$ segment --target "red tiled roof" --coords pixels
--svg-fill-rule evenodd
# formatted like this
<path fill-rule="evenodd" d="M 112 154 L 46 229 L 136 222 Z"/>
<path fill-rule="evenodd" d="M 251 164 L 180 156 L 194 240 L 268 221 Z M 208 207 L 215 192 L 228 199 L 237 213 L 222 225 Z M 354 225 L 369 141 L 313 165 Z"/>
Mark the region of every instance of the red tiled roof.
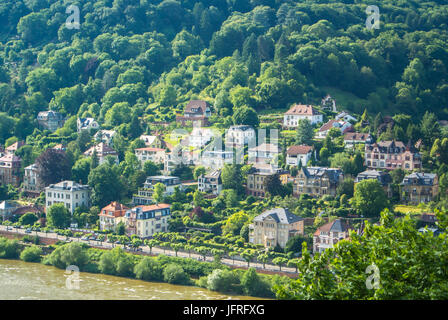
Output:
<path fill-rule="evenodd" d="M 134 150 L 145 151 L 152 151 L 154 152 L 165 151 L 165 149 L 160 148 L 146 147 L 144 148 L 138 148 Z"/>
<path fill-rule="evenodd" d="M 296 104 L 297 105 L 294 105 L 284 114 L 289 115 L 318 115 L 320 114 L 314 107 L 310 105 L 306 105 Z"/>
<path fill-rule="evenodd" d="M 84 151 L 84 155 L 91 156 L 93 153 L 95 149 L 98 155 L 98 156 L 109 155 L 113 154 L 118 155 L 118 153 L 113 149 L 103 142 L 100 143 L 90 148 L 85 152 Z"/>
<path fill-rule="evenodd" d="M 313 150 L 313 148 L 312 146 L 302 145 L 296 145 L 289 147 L 286 154 L 294 156 L 300 154 L 306 154 Z"/>
<path fill-rule="evenodd" d="M 369 137 L 370 139 L 370 134 L 366 133 L 350 132 L 349 132 L 344 135 L 344 140 L 351 140 L 366 141 Z"/>
<path fill-rule="evenodd" d="M 24 145 L 25 145 L 25 142 L 23 141 L 19 141 L 14 143 L 5 149 L 8 151 L 15 151 L 17 150 Z"/>
<path fill-rule="evenodd" d="M 209 103 L 205 101 L 201 100 L 191 100 L 187 105 L 185 108 L 184 113 L 198 113 L 191 110 L 197 108 L 201 110 L 199 113 L 203 113 L 205 113 L 207 107 L 210 107 Z"/>
<path fill-rule="evenodd" d="M 107 213 L 109 212 L 112 212 L 114 217 L 122 217 L 129 208 L 115 201 L 113 202 L 112 202 L 108 205 L 106 207 L 102 208 L 99 215 L 102 216 L 111 216 Z"/>
<path fill-rule="evenodd" d="M 151 211 L 155 210 L 166 209 L 171 207 L 171 205 L 162 203 L 161 204 L 145 206 L 145 205 L 136 206 L 142 209 L 142 211 L 146 212 L 147 211 Z"/>
<path fill-rule="evenodd" d="M 334 119 L 333 119 L 329 121 L 322 126 L 319 130 L 321 132 L 327 131 L 331 129 L 332 127 L 333 129 L 334 123 L 335 123 L 339 122 L 337 121 L 339 120 Z"/>

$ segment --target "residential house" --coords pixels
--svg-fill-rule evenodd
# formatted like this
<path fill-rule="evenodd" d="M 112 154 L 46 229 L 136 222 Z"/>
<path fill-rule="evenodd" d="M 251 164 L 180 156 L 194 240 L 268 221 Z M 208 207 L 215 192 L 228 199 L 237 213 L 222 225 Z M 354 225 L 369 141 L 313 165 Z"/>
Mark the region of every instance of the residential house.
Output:
<path fill-rule="evenodd" d="M 61 113 L 50 110 L 48 111 L 43 111 L 38 113 L 37 118 L 38 123 L 40 127 L 40 128 L 52 131 L 53 132 L 62 127 L 63 126 L 65 121 L 64 117 Z"/>
<path fill-rule="evenodd" d="M 215 170 L 209 173 L 200 175 L 198 178 L 198 189 L 200 192 L 204 192 L 209 194 L 218 195 L 222 192 L 222 187 L 221 170 Z"/>
<path fill-rule="evenodd" d="M 43 191 L 43 187 L 41 183 L 39 178 L 38 169 L 36 164 L 32 164 L 32 165 L 25 167 L 24 170 L 23 191 L 29 196 L 39 196 L 42 191 Z"/>
<path fill-rule="evenodd" d="M 313 253 L 320 253 L 329 248 L 333 248 L 335 244 L 341 240 L 348 239 L 349 235 L 349 231 L 350 227 L 344 220 L 340 219 L 335 219 L 334 221 L 327 223 L 322 226 L 318 228 L 314 234 L 313 241 Z"/>
<path fill-rule="evenodd" d="M 337 187 L 343 182 L 343 174 L 342 170 L 337 168 L 317 167 L 302 167 L 293 181 L 293 193 L 296 197 L 303 193 L 318 197 L 328 195 L 335 196 Z"/>
<path fill-rule="evenodd" d="M 249 148 L 248 153 L 248 164 L 255 164 L 259 163 L 266 164 L 271 164 L 276 165 L 278 160 L 278 156 L 279 156 L 281 152 L 277 144 L 269 143 L 263 143 L 253 148 Z"/>
<path fill-rule="evenodd" d="M 147 161 L 151 161 L 157 164 L 162 163 L 164 163 L 166 154 L 165 149 L 159 148 L 150 147 L 147 147 L 143 148 L 139 148 L 135 149 L 135 154 L 138 159 L 142 164 L 142 165 Z"/>
<path fill-rule="evenodd" d="M 8 154 L 0 158 L 0 183 L 4 185 L 10 184 L 16 187 L 20 186 L 21 180 L 20 171 L 22 159 L 14 154 Z"/>
<path fill-rule="evenodd" d="M 421 169 L 422 163 L 420 154 L 409 144 L 406 147 L 402 141 L 382 141 L 371 144 L 366 144 L 365 149 L 365 163 L 368 168 L 379 169 L 386 169 L 391 170 L 399 168 L 406 170 L 412 170 Z"/>
<path fill-rule="evenodd" d="M 321 139 L 325 139 L 330 129 L 334 128 L 338 130 L 343 134 L 344 134 L 354 129 L 351 123 L 344 120 L 342 120 L 332 119 L 323 125 L 319 130 L 316 135 L 316 138 Z"/>
<path fill-rule="evenodd" d="M 293 214 L 286 208 L 275 208 L 266 211 L 254 218 L 252 223 L 249 227 L 249 242 L 253 244 L 261 244 L 266 248 L 274 248 L 278 246 L 285 249 L 286 244 L 290 238 L 296 235 L 304 235 L 304 219 Z"/>
<path fill-rule="evenodd" d="M 94 136 L 95 141 L 104 143 L 110 147 L 114 146 L 113 145 L 113 140 L 117 133 L 115 130 L 106 130 L 102 129 L 104 130 L 99 130 Z"/>
<path fill-rule="evenodd" d="M 341 120 L 352 123 L 356 123 L 357 121 L 357 119 L 356 118 L 352 116 L 348 113 L 344 111 L 336 115 L 335 118 L 337 120 Z"/>
<path fill-rule="evenodd" d="M 168 231 L 168 224 L 171 214 L 170 209 L 170 205 L 161 203 L 147 206 L 138 206 L 127 211 L 125 215 L 126 228 L 126 232 L 129 236 L 134 235 L 144 238 L 152 237 L 155 233 Z"/>
<path fill-rule="evenodd" d="M 2 219 L 0 220 L 10 219 L 13 214 L 14 211 L 17 211 L 15 210 L 21 206 L 17 203 L 18 202 L 7 200 L 0 202 L 0 216 Z"/>
<path fill-rule="evenodd" d="M 161 183 L 165 186 L 165 191 L 164 196 L 172 195 L 177 187 L 182 191 L 182 186 L 180 178 L 172 176 L 166 176 L 160 175 L 162 176 L 149 176 L 144 183 L 143 187 L 138 189 L 138 194 L 133 196 L 133 203 L 136 205 L 148 205 L 153 203 L 154 201 L 153 199 L 154 187 L 156 184 Z"/>
<path fill-rule="evenodd" d="M 99 124 L 92 118 L 78 118 L 77 121 L 77 131 L 80 132 L 83 130 L 97 129 L 99 128 Z"/>
<path fill-rule="evenodd" d="M 195 127 L 194 127 L 191 133 L 187 136 L 183 142 L 183 145 L 194 148 L 201 148 L 205 146 L 211 141 L 214 136 L 214 134 L 212 130 L 207 128 Z"/>
<path fill-rule="evenodd" d="M 287 149 L 286 164 L 290 166 L 295 166 L 295 167 L 299 166 L 299 162 L 302 166 L 307 166 L 308 161 L 310 161 L 312 157 L 313 152 L 313 148 L 312 146 L 302 145 L 295 145 L 291 146 Z"/>
<path fill-rule="evenodd" d="M 321 106 L 323 110 L 327 110 L 335 112 L 337 111 L 336 106 L 336 104 L 335 99 L 331 98 L 330 94 L 329 96 L 328 94 L 326 97 L 322 99 L 321 104 Z"/>
<path fill-rule="evenodd" d="M 191 100 L 187 105 L 184 110 L 184 116 L 176 116 L 176 121 L 183 126 L 190 124 L 205 127 L 209 126 L 208 118 L 211 116 L 211 107 L 209 103 L 205 101 L 201 100 Z"/>
<path fill-rule="evenodd" d="M 436 174 L 432 173 L 415 172 L 405 176 L 401 184 L 400 183 L 401 191 L 401 200 L 405 202 L 409 202 L 413 204 L 426 203 L 431 201 L 437 196 L 439 189 L 438 178 Z"/>
<path fill-rule="evenodd" d="M 153 135 L 142 135 L 138 138 L 143 141 L 144 141 L 146 147 L 157 148 L 161 149 L 162 148 L 164 147 L 164 144 L 162 140 L 159 136 Z"/>
<path fill-rule="evenodd" d="M 100 213 L 98 214 L 99 218 L 99 222 L 100 230 L 114 230 L 120 222 L 125 223 L 125 216 L 126 212 L 129 208 L 115 201 L 114 201 L 105 207 L 101 209 Z"/>
<path fill-rule="evenodd" d="M 11 155 L 15 154 L 16 151 L 20 148 L 25 145 L 25 142 L 23 141 L 18 141 L 9 146 L 5 149 L 5 154 L 7 155 Z"/>
<path fill-rule="evenodd" d="M 246 192 L 247 195 L 250 195 L 263 198 L 266 196 L 266 189 L 265 182 L 266 178 L 277 174 L 282 184 L 287 184 L 289 172 L 285 170 L 280 169 L 270 165 L 256 165 L 251 168 L 247 173 Z"/>
<path fill-rule="evenodd" d="M 218 150 L 207 150 L 202 153 L 199 164 L 207 168 L 216 169 L 222 169 L 226 163 L 229 164 L 233 164 L 234 154 L 232 151 Z"/>
<path fill-rule="evenodd" d="M 91 204 L 90 199 L 91 191 L 89 185 L 82 185 L 77 183 L 73 181 L 64 181 L 54 184 L 52 184 L 45 188 L 46 202 L 46 211 L 54 204 L 59 203 L 63 203 L 68 210 L 73 214 L 76 208 L 83 206 L 89 208 Z"/>
<path fill-rule="evenodd" d="M 225 140 L 226 145 L 234 147 L 242 147 L 245 145 L 251 145 L 251 144 L 255 145 L 256 136 L 255 131 L 253 127 L 249 125 L 236 125 L 232 126 L 226 131 Z"/>
<path fill-rule="evenodd" d="M 100 143 L 94 146 L 93 146 L 86 151 L 84 153 L 85 156 L 90 157 L 96 152 L 98 158 L 98 162 L 100 165 L 107 161 L 107 157 L 111 157 L 114 159 L 114 163 L 117 164 L 119 163 L 118 152 L 117 152 L 106 144 L 107 143 L 101 142 Z"/>
<path fill-rule="evenodd" d="M 364 180 L 370 179 L 374 179 L 378 181 L 380 183 L 388 197 L 392 197 L 392 187 L 391 189 L 392 178 L 389 173 L 385 171 L 371 170 L 366 170 L 366 171 L 359 173 L 356 178 L 354 182 L 358 183 Z"/>
<path fill-rule="evenodd" d="M 284 119 L 283 123 L 284 127 L 291 128 L 296 128 L 300 120 L 308 119 L 312 124 L 323 122 L 323 115 L 314 108 L 313 106 L 309 105 L 296 104 L 291 107 L 284 115 Z"/>
<path fill-rule="evenodd" d="M 344 142 L 345 148 L 349 149 L 353 148 L 356 144 L 371 144 L 373 141 L 372 136 L 368 133 L 348 132 L 347 131 L 344 135 Z"/>

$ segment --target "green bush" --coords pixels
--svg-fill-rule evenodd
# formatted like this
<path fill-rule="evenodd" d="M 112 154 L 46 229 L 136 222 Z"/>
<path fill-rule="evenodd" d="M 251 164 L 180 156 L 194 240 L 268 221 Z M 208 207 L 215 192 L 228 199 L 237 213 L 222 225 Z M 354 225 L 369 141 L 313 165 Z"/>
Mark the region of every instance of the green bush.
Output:
<path fill-rule="evenodd" d="M 162 281 L 163 279 L 163 275 L 162 270 L 157 262 L 154 258 L 146 257 L 145 257 L 135 266 L 134 271 L 137 279 L 139 279 L 149 281 Z"/>
<path fill-rule="evenodd" d="M 15 259 L 19 257 L 20 251 L 20 246 L 17 240 L 11 240 L 4 238 L 0 238 L 0 258 L 7 259 Z"/>
<path fill-rule="evenodd" d="M 270 283 L 259 276 L 256 272 L 254 268 L 249 268 L 243 275 L 241 278 L 241 283 L 243 290 L 246 295 L 264 297 L 275 297 L 270 287 Z"/>
<path fill-rule="evenodd" d="M 41 256 L 43 253 L 42 249 L 39 247 L 34 245 L 29 247 L 28 247 L 23 250 L 20 255 L 20 259 L 26 262 L 40 262 L 41 260 Z"/>
<path fill-rule="evenodd" d="M 86 265 L 88 261 L 88 257 L 86 248 L 82 244 L 75 242 L 65 244 L 57 248 L 49 255 L 45 262 L 46 264 L 50 264 L 58 268 L 64 269 L 70 265 L 74 265 L 81 269 Z"/>
<path fill-rule="evenodd" d="M 169 283 L 171 284 L 175 284 L 186 285 L 191 284 L 191 281 L 188 275 L 181 266 L 173 263 L 166 266 L 163 272 L 164 281 Z"/>
<path fill-rule="evenodd" d="M 227 292 L 241 293 L 240 280 L 237 274 L 230 270 L 226 270 L 216 269 L 207 277 L 207 289 L 214 291 Z"/>

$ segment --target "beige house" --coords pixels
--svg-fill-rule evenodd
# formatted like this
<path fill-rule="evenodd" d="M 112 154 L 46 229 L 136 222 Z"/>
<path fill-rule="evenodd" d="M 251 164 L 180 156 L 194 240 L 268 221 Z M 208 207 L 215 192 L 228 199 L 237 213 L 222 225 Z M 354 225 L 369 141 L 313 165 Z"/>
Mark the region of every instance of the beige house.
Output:
<path fill-rule="evenodd" d="M 114 230 L 120 222 L 126 222 L 124 217 L 126 212 L 129 208 L 115 201 L 105 207 L 101 209 L 100 213 L 98 214 L 99 218 L 100 230 Z"/>
<path fill-rule="evenodd" d="M 288 209 L 282 208 L 275 208 L 264 212 L 253 219 L 253 223 L 249 227 L 249 242 L 255 244 L 263 244 L 266 248 L 279 246 L 283 248 L 285 247 L 288 240 L 293 236 L 298 234 L 303 235 L 304 233 L 304 219 L 291 213 Z"/>
<path fill-rule="evenodd" d="M 164 146 L 163 142 L 158 136 L 152 135 L 142 135 L 138 138 L 143 141 L 144 141 L 146 147 L 158 148 L 162 148 Z"/>
<path fill-rule="evenodd" d="M 346 222 L 341 219 L 337 219 L 318 228 L 315 233 L 313 239 L 313 253 L 320 253 L 329 248 L 333 248 L 335 244 L 341 240 L 349 238 L 349 226 Z"/>
<path fill-rule="evenodd" d="M 170 204 L 160 204 L 145 206 L 138 206 L 127 211 L 125 215 L 126 232 L 129 236 L 134 234 L 140 237 L 145 238 L 153 236 L 156 232 L 164 232 L 168 230 L 168 222 L 170 218 Z"/>
<path fill-rule="evenodd" d="M 141 163 L 142 165 L 147 161 L 151 161 L 157 164 L 162 163 L 164 163 L 165 159 L 165 149 L 160 148 L 146 147 L 145 148 L 141 148 L 135 149 L 135 154 L 138 159 Z"/>
<path fill-rule="evenodd" d="M 296 128 L 300 120 L 308 119 L 312 124 L 323 122 L 323 115 L 314 108 L 313 106 L 309 105 L 296 104 L 291 107 L 284 115 L 284 119 L 283 123 L 284 127 L 291 128 Z"/>
<path fill-rule="evenodd" d="M 111 157 L 114 158 L 115 165 L 119 163 L 118 153 L 113 149 L 103 142 L 100 143 L 90 148 L 85 152 L 84 153 L 85 156 L 92 156 L 96 150 L 96 152 L 98 159 L 100 165 L 107 161 L 107 157 Z"/>

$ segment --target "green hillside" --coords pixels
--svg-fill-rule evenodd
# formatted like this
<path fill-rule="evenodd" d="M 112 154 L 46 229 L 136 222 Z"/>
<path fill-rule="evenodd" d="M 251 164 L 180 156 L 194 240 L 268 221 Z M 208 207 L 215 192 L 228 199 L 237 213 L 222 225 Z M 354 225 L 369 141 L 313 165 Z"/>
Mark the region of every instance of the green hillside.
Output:
<path fill-rule="evenodd" d="M 299 102 L 317 104 L 328 92 L 333 93 L 342 106 L 360 115 L 366 107 L 371 115 L 381 111 L 383 115 L 401 112 L 421 117 L 428 109 L 442 119 L 448 116 L 448 35 L 447 31 L 448 11 L 447 1 L 383 1 L 380 5 L 380 28 L 369 30 L 365 26 L 367 1 L 330 1 L 228 0 L 196 1 L 103 0 L 97 1 L 3 0 L 0 5 L 0 144 L 13 135 L 22 140 L 32 134 L 37 138 L 35 117 L 39 111 L 50 108 L 71 116 L 93 116 L 104 127 L 116 127 L 125 136 L 135 137 L 129 126 L 133 116 L 144 118 L 148 121 L 172 121 L 189 99 L 200 98 L 209 101 L 216 107 L 220 119 L 225 122 L 237 107 L 248 106 L 260 111 L 268 109 L 283 111 L 291 104 Z M 80 8 L 80 29 L 67 29 L 65 22 L 70 14 L 65 12 L 70 4 Z M 68 128 L 58 136 L 69 136 L 71 132 Z"/>

